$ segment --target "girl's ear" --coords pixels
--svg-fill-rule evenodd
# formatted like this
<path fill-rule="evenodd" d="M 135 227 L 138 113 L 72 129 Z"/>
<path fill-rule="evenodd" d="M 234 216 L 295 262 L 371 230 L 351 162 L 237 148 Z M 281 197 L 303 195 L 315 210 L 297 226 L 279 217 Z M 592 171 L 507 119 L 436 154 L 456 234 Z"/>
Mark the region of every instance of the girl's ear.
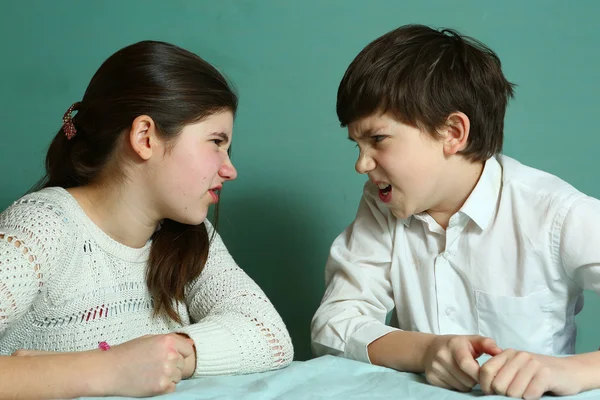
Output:
<path fill-rule="evenodd" d="M 146 161 L 150 159 L 155 151 L 159 141 L 155 131 L 155 124 L 152 118 L 146 115 L 141 115 L 133 120 L 129 133 L 129 142 L 133 150 L 142 160 Z"/>

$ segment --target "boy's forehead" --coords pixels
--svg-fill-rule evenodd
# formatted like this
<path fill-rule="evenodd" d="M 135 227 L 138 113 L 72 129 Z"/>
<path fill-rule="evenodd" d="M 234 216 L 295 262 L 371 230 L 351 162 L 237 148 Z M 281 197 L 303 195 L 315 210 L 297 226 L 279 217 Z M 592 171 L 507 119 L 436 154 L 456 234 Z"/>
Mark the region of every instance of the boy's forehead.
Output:
<path fill-rule="evenodd" d="M 369 115 L 371 116 L 364 117 L 358 120 L 351 122 L 348 126 L 348 134 L 350 139 L 358 139 L 372 135 L 373 133 L 382 129 L 387 126 L 387 117 L 380 115 Z"/>

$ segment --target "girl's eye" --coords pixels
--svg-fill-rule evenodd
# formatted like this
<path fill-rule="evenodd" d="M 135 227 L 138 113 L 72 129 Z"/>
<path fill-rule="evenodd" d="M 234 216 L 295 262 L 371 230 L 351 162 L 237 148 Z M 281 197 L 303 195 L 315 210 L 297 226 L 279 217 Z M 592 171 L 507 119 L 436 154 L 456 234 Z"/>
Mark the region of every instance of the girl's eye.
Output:
<path fill-rule="evenodd" d="M 384 138 L 385 140 L 385 136 L 381 135 L 376 135 L 371 137 L 374 142 L 377 143 L 381 142 Z"/>
<path fill-rule="evenodd" d="M 213 142 L 218 146 L 220 146 L 223 142 L 223 140 L 221 139 L 212 139 Z"/>

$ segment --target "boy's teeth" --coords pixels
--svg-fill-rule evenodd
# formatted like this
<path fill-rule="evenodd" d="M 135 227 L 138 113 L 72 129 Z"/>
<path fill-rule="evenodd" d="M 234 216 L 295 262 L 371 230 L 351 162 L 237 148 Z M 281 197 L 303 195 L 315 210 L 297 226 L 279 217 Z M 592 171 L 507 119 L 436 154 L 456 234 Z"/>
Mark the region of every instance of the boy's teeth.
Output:
<path fill-rule="evenodd" d="M 389 185 L 390 184 L 381 183 L 379 184 L 378 185 L 379 189 L 384 189 L 388 187 Z"/>

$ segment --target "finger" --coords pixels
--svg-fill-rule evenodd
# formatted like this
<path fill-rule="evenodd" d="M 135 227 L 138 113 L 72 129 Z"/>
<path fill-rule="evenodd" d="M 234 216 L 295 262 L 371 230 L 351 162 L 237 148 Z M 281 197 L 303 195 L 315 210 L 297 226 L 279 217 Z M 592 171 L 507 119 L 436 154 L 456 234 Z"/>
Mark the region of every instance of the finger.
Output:
<path fill-rule="evenodd" d="M 522 398 L 527 388 L 531 382 L 535 375 L 538 370 L 537 363 L 533 360 L 529 360 L 520 370 L 510 384 L 506 392 L 507 396 L 517 398 Z"/>
<path fill-rule="evenodd" d="M 492 389 L 496 394 L 505 395 L 510 385 L 515 377 L 519 372 L 531 359 L 530 353 L 520 352 L 511 357 L 508 353 L 508 358 L 505 364 L 498 372 L 496 376 L 493 380 L 491 386 Z"/>
<path fill-rule="evenodd" d="M 193 346 L 189 341 L 188 338 L 178 335 L 176 335 L 175 338 L 174 344 L 175 348 L 179 354 L 180 354 L 185 358 L 195 354 L 195 352 Z"/>
<path fill-rule="evenodd" d="M 477 382 L 479 378 L 479 371 L 480 367 L 476 360 L 474 359 L 472 354 L 466 346 L 460 346 L 453 351 L 454 362 L 461 371 L 472 381 Z M 460 380 L 467 385 L 467 381 Z"/>
<path fill-rule="evenodd" d="M 457 362 L 454 359 L 452 365 L 449 371 L 455 379 L 459 381 L 462 385 L 470 390 L 475 386 L 476 380 L 463 371 Z"/>
<path fill-rule="evenodd" d="M 467 386 L 462 383 L 449 371 L 448 371 L 440 378 L 449 385 L 450 385 L 453 390 L 457 390 L 463 392 L 467 392 L 471 390 L 473 386 Z"/>
<path fill-rule="evenodd" d="M 508 358 L 507 354 L 504 352 L 498 355 L 493 357 L 486 362 L 480 369 L 479 376 L 479 383 L 482 391 L 486 394 L 493 394 L 492 385 L 491 387 L 493 381 L 500 370 L 504 365 Z"/>
<path fill-rule="evenodd" d="M 451 371 L 453 361 L 450 354 L 449 356 L 449 360 L 441 360 L 433 364 L 432 365 L 432 375 L 437 377 L 441 381 L 450 389 L 454 389 L 465 392 L 470 390 L 471 388 L 466 386 L 459 381 L 456 377 L 454 377 Z"/>
<path fill-rule="evenodd" d="M 178 368 L 174 368 L 174 369 L 171 375 L 171 381 L 176 384 L 182 380 L 182 370 Z"/>
<path fill-rule="evenodd" d="M 449 384 L 445 382 L 436 375 L 432 375 L 427 377 L 427 381 L 432 385 L 443 388 L 451 390 L 453 389 Z"/>
<path fill-rule="evenodd" d="M 528 400 L 536 399 L 540 399 L 547 390 L 548 392 L 548 386 L 539 375 L 536 375 L 530 382 L 528 386 L 523 395 L 523 399 Z"/>
<path fill-rule="evenodd" d="M 176 333 L 174 334 L 177 338 L 182 339 L 192 344 L 194 344 L 194 342 L 187 334 L 183 333 Z"/>
<path fill-rule="evenodd" d="M 176 388 L 176 383 L 172 382 L 167 386 L 167 387 L 164 392 L 165 393 L 171 393 L 175 392 Z"/>
<path fill-rule="evenodd" d="M 178 359 L 176 364 L 176 368 L 182 371 L 185 369 L 185 359 L 182 357 Z"/>
<path fill-rule="evenodd" d="M 488 354 L 492 356 L 499 355 L 503 350 L 499 348 L 496 343 L 493 339 L 481 336 L 472 336 L 470 341 L 474 351 L 477 354 L 473 354 L 473 357 L 476 358 L 483 354 Z"/>

